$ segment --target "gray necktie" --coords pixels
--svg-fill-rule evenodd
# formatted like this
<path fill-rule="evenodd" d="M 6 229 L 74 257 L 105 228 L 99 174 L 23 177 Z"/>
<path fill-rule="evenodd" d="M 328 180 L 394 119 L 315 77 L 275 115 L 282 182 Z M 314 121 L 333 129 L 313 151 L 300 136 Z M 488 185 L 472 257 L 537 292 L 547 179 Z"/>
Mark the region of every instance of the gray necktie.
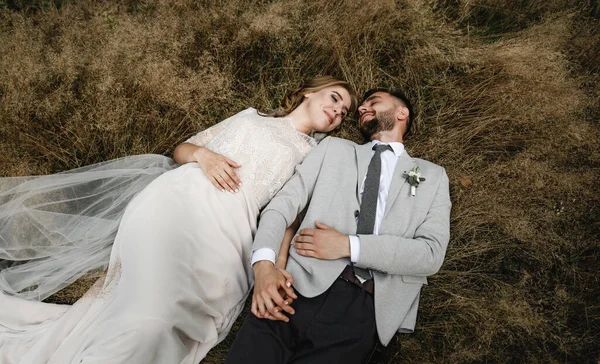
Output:
<path fill-rule="evenodd" d="M 357 228 L 357 234 L 373 234 L 376 217 L 377 205 L 379 190 L 381 170 L 381 153 L 387 150 L 393 150 L 389 145 L 379 144 L 373 147 L 375 152 L 369 164 L 365 180 L 360 209 L 360 213 Z"/>
<path fill-rule="evenodd" d="M 373 147 L 375 152 L 369 164 L 365 180 L 360 209 L 360 213 L 357 226 L 357 234 L 373 234 L 376 217 L 381 171 L 381 153 L 387 150 L 393 151 L 390 145 L 379 144 Z M 368 270 L 355 267 L 354 269 L 357 276 L 363 279 L 369 279 L 370 277 Z"/>

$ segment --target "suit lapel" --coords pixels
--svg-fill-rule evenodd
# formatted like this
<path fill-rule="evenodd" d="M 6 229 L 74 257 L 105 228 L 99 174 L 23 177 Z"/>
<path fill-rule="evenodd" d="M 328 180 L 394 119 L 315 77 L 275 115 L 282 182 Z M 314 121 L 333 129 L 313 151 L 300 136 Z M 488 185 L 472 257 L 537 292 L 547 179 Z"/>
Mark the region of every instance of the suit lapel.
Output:
<path fill-rule="evenodd" d="M 360 189 L 366 175 L 367 171 L 372 155 L 372 146 L 371 141 L 367 143 L 362 145 L 356 145 L 355 148 L 358 169 L 357 178 L 356 196 L 358 201 L 360 202 Z"/>
<path fill-rule="evenodd" d="M 387 198 L 385 211 L 383 216 L 387 215 L 389 210 L 393 204 L 403 186 L 407 181 L 403 175 L 405 171 L 408 172 L 414 167 L 415 163 L 405 150 L 398 158 L 396 166 L 393 175 L 388 196 Z"/>

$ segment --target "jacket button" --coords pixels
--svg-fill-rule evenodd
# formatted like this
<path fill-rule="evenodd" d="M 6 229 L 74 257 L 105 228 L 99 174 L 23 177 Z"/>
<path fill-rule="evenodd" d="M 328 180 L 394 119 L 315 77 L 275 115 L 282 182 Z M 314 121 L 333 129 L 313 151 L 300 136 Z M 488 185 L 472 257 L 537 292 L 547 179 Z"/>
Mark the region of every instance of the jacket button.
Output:
<path fill-rule="evenodd" d="M 355 210 L 354 212 L 354 216 L 356 219 L 359 215 L 359 210 Z"/>

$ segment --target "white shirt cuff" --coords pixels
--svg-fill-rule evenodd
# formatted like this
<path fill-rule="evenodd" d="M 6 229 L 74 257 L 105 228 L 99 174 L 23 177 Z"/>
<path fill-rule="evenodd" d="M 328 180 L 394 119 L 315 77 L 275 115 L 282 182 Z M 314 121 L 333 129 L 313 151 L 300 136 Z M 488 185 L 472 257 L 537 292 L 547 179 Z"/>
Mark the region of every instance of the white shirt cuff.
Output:
<path fill-rule="evenodd" d="M 360 238 L 357 236 L 351 236 L 350 234 L 349 238 L 350 242 L 350 250 L 351 256 L 350 258 L 352 263 L 357 263 L 359 259 L 360 255 Z"/>
<path fill-rule="evenodd" d="M 275 264 L 276 258 L 276 254 L 272 249 L 268 248 L 262 248 L 255 251 L 254 251 L 252 256 L 251 265 L 252 265 L 258 261 L 265 260 L 271 261 L 274 265 Z"/>

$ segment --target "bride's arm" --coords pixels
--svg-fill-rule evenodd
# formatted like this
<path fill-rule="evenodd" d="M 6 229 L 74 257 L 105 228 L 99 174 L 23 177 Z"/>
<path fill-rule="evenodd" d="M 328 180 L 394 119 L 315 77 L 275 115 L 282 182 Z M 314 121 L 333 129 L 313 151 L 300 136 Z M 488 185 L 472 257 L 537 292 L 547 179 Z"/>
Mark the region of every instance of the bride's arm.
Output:
<path fill-rule="evenodd" d="M 288 259 L 291 242 L 296 232 L 300 225 L 300 216 L 298 216 L 292 225 L 286 229 L 280 249 L 276 260 L 275 267 L 278 268 L 285 269 L 287 263 L 287 259 Z"/>
<path fill-rule="evenodd" d="M 215 187 L 221 190 L 236 191 L 241 184 L 241 181 L 233 169 L 241 167 L 239 164 L 225 157 L 210 150 L 205 147 L 214 137 L 230 126 L 236 121 L 242 120 L 246 117 L 256 112 L 256 110 L 249 108 L 230 117 L 196 134 L 177 146 L 173 153 L 173 159 L 179 164 L 184 164 L 192 162 L 197 162 L 207 177 Z"/>
<path fill-rule="evenodd" d="M 173 159 L 179 164 L 184 164 L 192 162 L 197 162 L 198 158 L 199 158 L 201 153 L 201 149 L 206 149 L 206 148 L 199 146 L 186 142 L 180 144 L 174 149 L 173 154 Z"/>
<path fill-rule="evenodd" d="M 192 162 L 197 162 L 200 166 L 204 173 L 214 186 L 220 190 L 227 190 L 231 192 L 237 191 L 239 185 L 241 185 L 241 181 L 236 173 L 234 169 L 242 166 L 220 154 L 214 152 L 207 148 L 185 142 L 178 145 L 173 152 L 173 159 L 179 164 L 184 164 Z"/>

